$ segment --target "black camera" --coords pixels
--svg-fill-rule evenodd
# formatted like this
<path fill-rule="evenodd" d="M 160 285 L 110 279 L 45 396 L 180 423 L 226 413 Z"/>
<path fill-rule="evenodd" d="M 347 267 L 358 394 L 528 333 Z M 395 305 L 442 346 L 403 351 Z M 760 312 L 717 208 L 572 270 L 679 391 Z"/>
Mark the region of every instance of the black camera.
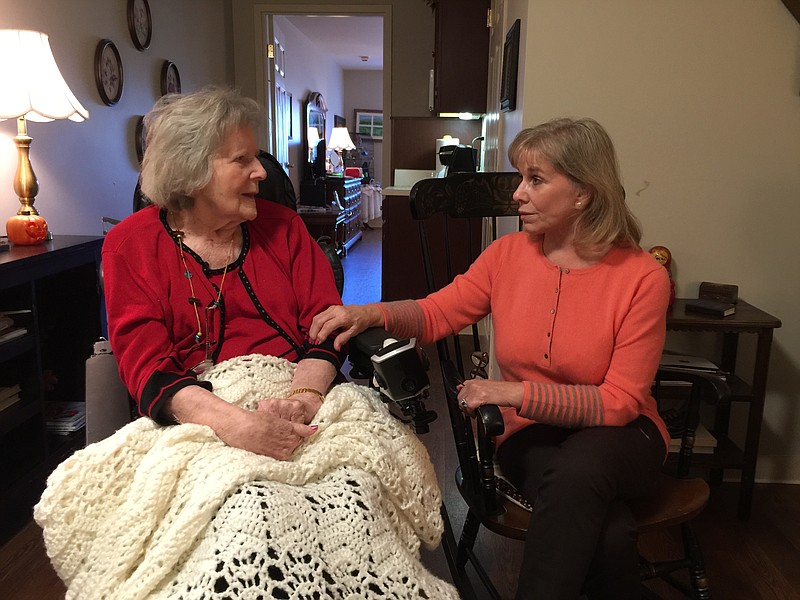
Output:
<path fill-rule="evenodd" d="M 429 429 L 428 424 L 437 418 L 436 412 L 427 410 L 423 400 L 428 397 L 430 384 L 427 374 L 428 365 L 421 350 L 417 348 L 415 338 L 397 340 L 381 328 L 371 328 L 357 336 L 351 341 L 349 358 L 352 365 L 351 377 L 369 379 L 370 386 L 377 388 L 385 402 L 395 403 L 400 409 L 404 416 L 408 417 L 417 433 L 426 433 Z"/>

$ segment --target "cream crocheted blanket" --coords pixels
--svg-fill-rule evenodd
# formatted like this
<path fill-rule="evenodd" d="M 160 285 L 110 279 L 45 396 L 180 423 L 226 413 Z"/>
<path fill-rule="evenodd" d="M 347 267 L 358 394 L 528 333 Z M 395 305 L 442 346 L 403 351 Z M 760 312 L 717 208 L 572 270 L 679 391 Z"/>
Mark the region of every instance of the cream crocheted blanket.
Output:
<path fill-rule="evenodd" d="M 374 391 L 350 383 L 337 386 L 329 393 L 315 420 L 321 427 L 286 461 L 278 461 L 224 445 L 208 427 L 189 424 L 162 428 L 146 417 L 134 421 L 109 438 L 77 452 L 54 471 L 33 516 L 42 528 L 49 558 L 68 588 L 67 599 L 124 600 L 167 598 L 198 599 L 247 598 L 402 598 L 457 599 L 456 589 L 426 571 L 419 559 L 420 542 L 431 548 L 438 544 L 443 528 L 440 512 L 441 496 L 428 454 L 414 434 L 392 417 Z M 204 373 L 220 397 L 251 410 L 263 398 L 287 395 L 295 365 L 282 359 L 253 355 L 223 362 Z"/>

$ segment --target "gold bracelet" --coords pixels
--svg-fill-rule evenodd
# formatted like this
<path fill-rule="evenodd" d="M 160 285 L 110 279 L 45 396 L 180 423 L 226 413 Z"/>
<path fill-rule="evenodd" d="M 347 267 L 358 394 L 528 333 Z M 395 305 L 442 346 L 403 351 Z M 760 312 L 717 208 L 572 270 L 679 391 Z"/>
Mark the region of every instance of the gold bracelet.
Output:
<path fill-rule="evenodd" d="M 300 387 L 302 388 L 297 388 L 291 391 L 290 392 L 287 397 L 288 398 L 298 394 L 305 393 L 310 393 L 315 394 L 319 397 L 321 402 L 324 402 L 325 398 L 324 394 L 316 389 L 305 387 Z"/>

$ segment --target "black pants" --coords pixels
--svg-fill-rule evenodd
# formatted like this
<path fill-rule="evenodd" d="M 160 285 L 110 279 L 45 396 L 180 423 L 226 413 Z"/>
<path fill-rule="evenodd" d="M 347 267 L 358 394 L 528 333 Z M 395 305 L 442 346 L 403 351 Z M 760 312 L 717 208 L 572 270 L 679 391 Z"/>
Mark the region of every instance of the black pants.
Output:
<path fill-rule="evenodd" d="M 647 417 L 640 417 L 625 427 L 596 427 L 574 430 L 536 424 L 517 432 L 500 446 L 496 456 L 502 472 L 534 506 L 526 540 L 516 599 L 576 600 L 583 592 L 592 600 L 606 599 L 623 600 L 639 598 L 638 558 L 635 521 L 624 500 L 647 493 L 661 467 L 665 452 L 664 442 L 655 424 Z"/>

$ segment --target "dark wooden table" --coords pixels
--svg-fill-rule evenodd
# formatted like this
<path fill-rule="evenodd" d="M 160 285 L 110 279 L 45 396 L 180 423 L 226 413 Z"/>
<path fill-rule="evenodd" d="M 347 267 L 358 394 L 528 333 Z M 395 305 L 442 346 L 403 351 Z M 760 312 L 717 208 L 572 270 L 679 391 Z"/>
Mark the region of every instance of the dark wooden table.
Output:
<path fill-rule="evenodd" d="M 312 237 L 317 240 L 324 237 L 330 238 L 330 242 L 334 245 L 340 257 L 343 257 L 346 251 L 345 244 L 345 224 L 346 212 L 337 208 L 329 207 L 325 210 L 320 210 L 314 209 L 310 210 L 298 204 L 298 213 L 302 219 Z"/>
<path fill-rule="evenodd" d="M 710 459 L 712 483 L 721 483 L 724 469 L 741 470 L 738 515 L 740 519 L 748 519 L 750 515 L 765 397 L 770 355 L 774 329 L 781 327 L 781 320 L 742 300 L 738 301 L 735 314 L 727 317 L 718 317 L 685 310 L 687 298 L 675 300 L 667 315 L 667 330 L 709 332 L 721 335 L 723 339 L 721 356 L 719 362 L 721 369 L 730 374 L 728 380 L 732 393 L 730 401 L 716 408 L 713 429 L 719 443 Z M 736 372 L 736 365 L 740 333 L 754 334 L 758 337 L 753 372 L 743 379 Z M 729 439 L 731 402 L 749 402 L 748 419 L 744 447 L 740 448 Z"/>

